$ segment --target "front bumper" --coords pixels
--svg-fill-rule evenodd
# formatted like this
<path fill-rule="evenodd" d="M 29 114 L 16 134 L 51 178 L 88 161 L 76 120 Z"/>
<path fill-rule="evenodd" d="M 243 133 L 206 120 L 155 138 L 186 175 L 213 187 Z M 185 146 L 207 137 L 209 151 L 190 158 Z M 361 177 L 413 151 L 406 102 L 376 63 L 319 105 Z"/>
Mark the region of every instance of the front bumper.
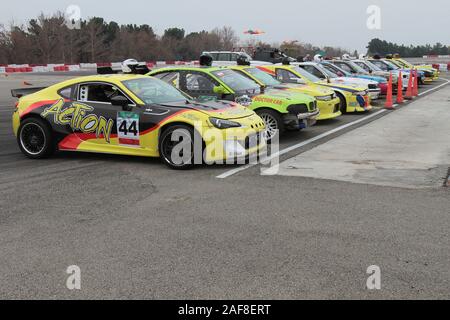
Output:
<path fill-rule="evenodd" d="M 320 112 L 319 116 L 317 118 L 318 121 L 322 120 L 333 119 L 338 117 L 342 115 L 341 111 L 340 110 L 340 102 L 339 98 L 338 98 L 328 101 L 318 101 L 318 108 Z"/>
<path fill-rule="evenodd" d="M 373 109 L 373 107 L 371 104 L 371 100 L 369 95 L 363 96 L 358 96 L 353 95 L 345 97 L 347 98 L 347 112 L 351 113 L 352 112 L 362 112 L 369 111 Z"/>
<path fill-rule="evenodd" d="M 317 110 L 312 112 L 306 113 L 304 113 L 298 114 L 297 118 L 300 120 L 311 119 L 317 119 L 320 114 L 320 110 L 318 108 Z"/>
<path fill-rule="evenodd" d="M 369 95 L 371 100 L 375 100 L 379 99 L 381 94 L 381 90 L 379 89 L 369 89 Z"/>
<path fill-rule="evenodd" d="M 380 90 L 380 94 L 382 95 L 386 95 L 387 93 L 388 88 L 388 84 L 386 83 L 381 83 L 379 84 Z M 396 84 L 394 84 L 397 88 L 398 81 Z"/>
<path fill-rule="evenodd" d="M 216 163 L 220 164 L 225 162 L 228 163 L 232 163 L 249 158 L 256 155 L 265 150 L 267 144 L 262 131 L 252 131 L 245 134 L 238 133 L 236 135 L 228 133 L 226 135 L 218 136 L 216 135 L 212 142 L 205 142 L 206 146 L 204 156 L 204 160 L 209 164 Z"/>

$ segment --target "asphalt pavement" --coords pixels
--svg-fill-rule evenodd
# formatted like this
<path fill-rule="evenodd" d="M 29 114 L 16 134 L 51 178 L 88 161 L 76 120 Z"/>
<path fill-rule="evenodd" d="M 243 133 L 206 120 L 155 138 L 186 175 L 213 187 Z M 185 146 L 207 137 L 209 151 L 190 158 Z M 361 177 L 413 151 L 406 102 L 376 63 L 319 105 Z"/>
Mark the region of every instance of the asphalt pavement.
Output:
<path fill-rule="evenodd" d="M 11 116 L 13 101 L 7 91 L 26 81 L 39 86 L 60 81 L 64 76 L 26 75 L 0 79 L 0 269 L 0 298 L 7 299 L 320 299 L 397 299 L 448 299 L 450 294 L 449 250 L 450 200 L 448 188 L 409 189 L 291 176 L 261 176 L 260 166 L 253 166 L 222 179 L 216 178 L 236 167 L 212 166 L 182 172 L 169 170 L 157 159 L 74 153 L 59 153 L 50 159 L 35 161 L 27 159 L 20 153 L 11 130 Z M 281 161 L 286 160 L 385 116 L 386 112 L 364 121 L 368 114 L 348 115 L 301 132 L 284 137 L 281 146 L 282 150 L 361 119 L 358 123 L 283 154 Z M 367 268 L 373 264 L 381 268 L 382 290 L 371 291 L 366 288 Z M 69 291 L 66 286 L 66 268 L 75 264 L 81 268 L 81 290 Z M 420 89 L 429 90 L 445 81 Z M 428 94 L 419 99 L 429 99 Z"/>

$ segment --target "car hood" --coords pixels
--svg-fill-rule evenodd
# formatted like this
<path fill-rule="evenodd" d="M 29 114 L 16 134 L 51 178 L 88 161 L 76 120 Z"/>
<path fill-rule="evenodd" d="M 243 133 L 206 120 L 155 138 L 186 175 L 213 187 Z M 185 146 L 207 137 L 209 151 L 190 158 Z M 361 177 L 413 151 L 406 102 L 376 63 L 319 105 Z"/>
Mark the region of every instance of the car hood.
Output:
<path fill-rule="evenodd" d="M 325 80 L 323 81 L 317 82 L 317 84 L 334 88 L 340 90 L 348 91 L 350 92 L 363 91 L 368 90 L 368 86 L 366 85 L 351 84 L 341 83 L 329 83 Z"/>
<path fill-rule="evenodd" d="M 173 107 L 183 109 L 189 109 L 198 111 L 210 116 L 218 118 L 227 120 L 232 119 L 237 119 L 247 117 L 254 115 L 253 111 L 234 102 L 224 101 L 221 100 L 217 101 L 195 101 L 181 102 L 167 103 L 161 106 L 166 107 Z"/>
<path fill-rule="evenodd" d="M 330 83 L 337 84 L 352 85 L 356 85 L 360 87 L 368 87 L 369 84 L 378 84 L 377 82 L 365 79 L 350 77 L 340 77 L 336 78 L 332 78 Z"/>
<path fill-rule="evenodd" d="M 266 101 L 270 101 L 270 99 L 273 99 L 275 104 L 280 104 L 280 102 L 287 103 L 306 103 L 313 102 L 315 99 L 309 95 L 301 92 L 295 92 L 286 90 L 282 88 L 278 89 L 274 88 L 267 88 L 263 94 L 257 95 L 253 98 L 260 98 L 269 99 Z"/>
<path fill-rule="evenodd" d="M 357 78 L 364 79 L 377 82 L 380 83 L 385 83 L 386 81 L 387 80 L 383 77 L 378 76 L 374 75 L 358 75 Z"/>
<path fill-rule="evenodd" d="M 318 96 L 325 96 L 334 94 L 334 91 L 325 87 L 320 87 L 315 85 L 293 84 L 281 84 L 283 85 L 278 85 L 273 87 L 274 89 L 283 90 L 298 90 L 298 92 L 304 93 L 313 96 L 317 97 Z"/>

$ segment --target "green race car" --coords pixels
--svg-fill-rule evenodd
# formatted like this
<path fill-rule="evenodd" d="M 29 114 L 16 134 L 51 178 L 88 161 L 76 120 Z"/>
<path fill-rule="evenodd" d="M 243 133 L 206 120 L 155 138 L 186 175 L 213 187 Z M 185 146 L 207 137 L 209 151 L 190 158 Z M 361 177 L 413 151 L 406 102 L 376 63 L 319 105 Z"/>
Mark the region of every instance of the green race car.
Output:
<path fill-rule="evenodd" d="M 156 77 L 174 86 L 189 95 L 201 101 L 210 100 L 224 100 L 233 101 L 245 106 L 254 111 L 265 121 L 266 127 L 265 133 L 267 140 L 271 140 L 274 136 L 283 134 L 287 130 L 300 130 L 315 124 L 319 113 L 316 98 L 302 93 L 289 92 L 285 90 L 265 89 L 254 81 L 233 70 L 224 68 L 203 66 L 204 67 L 181 67 L 165 68 L 152 71 L 148 75 Z"/>

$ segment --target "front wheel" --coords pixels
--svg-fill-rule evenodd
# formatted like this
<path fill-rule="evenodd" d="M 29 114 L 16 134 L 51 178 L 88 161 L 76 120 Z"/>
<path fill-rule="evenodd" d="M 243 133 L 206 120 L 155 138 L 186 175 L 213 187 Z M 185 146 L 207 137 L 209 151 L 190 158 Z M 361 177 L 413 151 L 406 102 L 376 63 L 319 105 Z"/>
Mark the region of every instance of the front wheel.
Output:
<path fill-rule="evenodd" d="M 22 122 L 19 128 L 17 138 L 20 150 L 27 156 L 32 159 L 41 159 L 46 158 L 53 154 L 56 149 L 54 140 L 50 126 L 43 120 L 38 118 L 28 118 Z"/>
<path fill-rule="evenodd" d="M 264 109 L 262 110 L 256 110 L 257 115 L 264 120 L 266 128 L 264 132 L 264 136 L 267 142 L 272 141 L 275 137 L 279 137 L 283 134 L 285 130 L 285 126 L 282 118 L 280 114 L 272 110 Z"/>
<path fill-rule="evenodd" d="M 342 114 L 346 114 L 347 112 L 347 103 L 346 99 L 343 94 L 339 93 L 341 92 L 336 92 L 336 94 L 338 97 L 340 101 L 340 110 Z"/>
<path fill-rule="evenodd" d="M 193 128 L 185 125 L 175 125 L 165 130 L 161 135 L 159 141 L 159 151 L 161 159 L 166 165 L 172 169 L 183 170 L 191 169 L 194 165 L 195 158 L 194 156 L 196 151 L 194 142 L 199 139 L 194 139 L 195 134 Z M 202 149 L 199 150 L 202 154 Z"/>

